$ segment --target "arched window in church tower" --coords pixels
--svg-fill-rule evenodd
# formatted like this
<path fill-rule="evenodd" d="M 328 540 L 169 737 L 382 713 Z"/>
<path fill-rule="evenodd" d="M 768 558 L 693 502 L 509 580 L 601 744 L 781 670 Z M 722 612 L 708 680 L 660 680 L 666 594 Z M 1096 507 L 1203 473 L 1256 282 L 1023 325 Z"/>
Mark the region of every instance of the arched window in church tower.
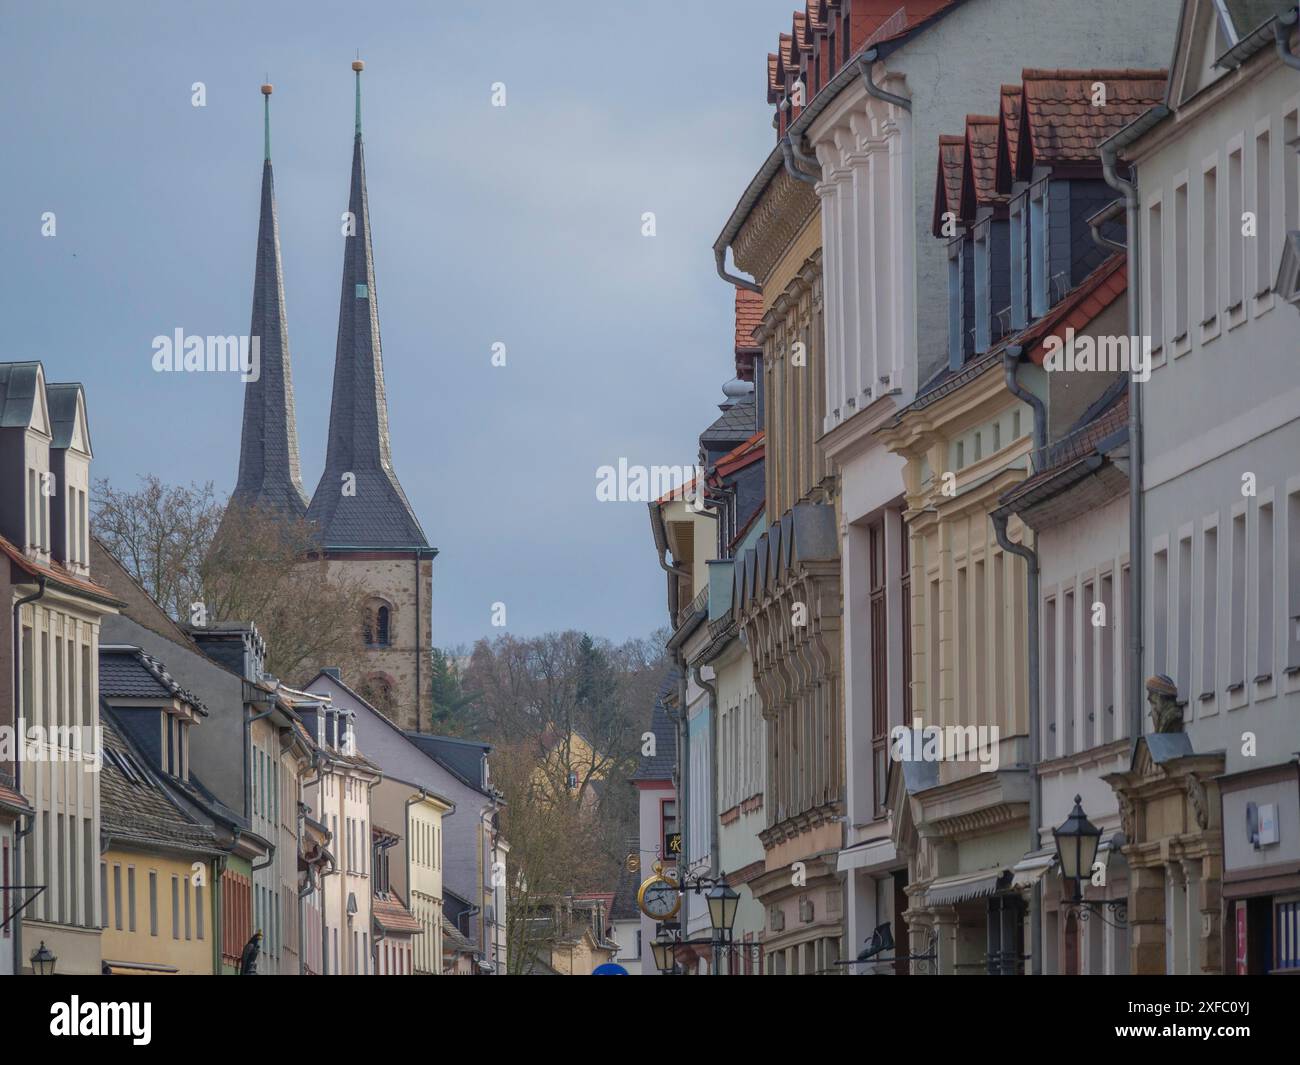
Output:
<path fill-rule="evenodd" d="M 386 715 L 391 715 L 393 708 L 393 683 L 390 677 L 384 674 L 373 674 L 365 678 L 361 692 L 366 701 Z"/>
<path fill-rule="evenodd" d="M 363 617 L 363 631 L 364 641 L 367 647 L 386 647 L 390 645 L 391 637 L 392 605 L 385 600 L 374 598 L 367 602 Z"/>

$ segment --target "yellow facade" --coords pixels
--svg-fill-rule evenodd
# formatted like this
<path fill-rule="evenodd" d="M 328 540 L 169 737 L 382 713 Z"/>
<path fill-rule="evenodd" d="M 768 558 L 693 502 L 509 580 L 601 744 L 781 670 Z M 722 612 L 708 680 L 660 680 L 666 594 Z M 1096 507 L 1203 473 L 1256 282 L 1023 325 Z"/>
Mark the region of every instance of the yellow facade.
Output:
<path fill-rule="evenodd" d="M 211 975 L 214 971 L 213 870 L 209 859 L 178 857 L 112 848 L 101 856 L 100 877 L 104 907 L 102 938 L 103 963 L 115 974 L 148 974 Z"/>

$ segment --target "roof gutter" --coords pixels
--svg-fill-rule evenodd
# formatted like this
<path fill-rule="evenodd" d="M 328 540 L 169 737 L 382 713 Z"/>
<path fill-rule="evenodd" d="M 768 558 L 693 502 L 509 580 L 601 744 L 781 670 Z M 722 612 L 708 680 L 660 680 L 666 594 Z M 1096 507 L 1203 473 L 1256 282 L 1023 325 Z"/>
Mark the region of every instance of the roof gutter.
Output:
<path fill-rule="evenodd" d="M 1277 16 L 1273 26 L 1273 30 L 1277 55 L 1284 64 L 1295 69 L 1300 69 L 1300 57 L 1290 50 L 1290 35 L 1300 21 L 1300 6 L 1298 8 Z"/>
<path fill-rule="evenodd" d="M 1130 739 L 1136 741 L 1143 728 L 1142 696 L 1143 686 L 1142 626 L 1144 614 L 1143 576 L 1144 550 L 1142 403 L 1145 387 L 1130 375 L 1129 388 L 1129 549 L 1131 585 L 1128 641 L 1131 653 L 1130 671 L 1127 679 L 1128 725 Z M 1134 143 L 1172 113 L 1166 105 L 1157 105 L 1100 145 L 1100 156 L 1106 183 L 1124 196 L 1126 219 L 1128 332 L 1130 336 L 1140 335 L 1140 232 L 1138 191 L 1134 182 L 1119 175 L 1117 166 L 1120 150 Z"/>
<path fill-rule="evenodd" d="M 815 185 L 819 183 L 820 178 L 802 169 L 797 165 L 795 153 L 790 136 L 786 135 L 780 141 L 786 173 L 795 179 L 808 184 Z"/>
<path fill-rule="evenodd" d="M 887 103 L 895 105 L 910 113 L 912 109 L 911 100 L 885 90 L 872 80 L 872 66 L 879 57 L 879 50 L 873 47 L 860 54 L 857 59 L 857 64 L 865 88 L 868 94 Z"/>

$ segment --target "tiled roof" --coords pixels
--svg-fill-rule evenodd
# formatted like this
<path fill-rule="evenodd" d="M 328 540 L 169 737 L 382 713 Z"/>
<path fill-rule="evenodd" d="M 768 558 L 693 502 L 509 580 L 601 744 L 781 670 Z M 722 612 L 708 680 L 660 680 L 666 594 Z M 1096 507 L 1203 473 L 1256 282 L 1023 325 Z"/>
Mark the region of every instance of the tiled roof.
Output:
<path fill-rule="evenodd" d="M 1127 290 L 1127 264 L 1125 254 L 1116 252 L 1086 277 L 1046 314 L 1010 340 L 1024 347 L 1024 354 L 1041 366 L 1046 355 L 1043 343 L 1051 336 L 1064 337 L 1067 328 L 1082 330 Z"/>
<path fill-rule="evenodd" d="M 201 853 L 214 853 L 220 849 L 212 827 L 198 822 L 186 812 L 161 784 L 154 772 L 147 767 L 145 760 L 118 730 L 112 712 L 102 707 L 101 717 L 104 757 L 99 777 L 101 820 L 103 831 L 118 843 L 147 849 L 153 847 Z"/>
<path fill-rule="evenodd" d="M 22 795 L 16 790 L 13 778 L 6 772 L 0 770 L 0 808 L 10 812 L 31 813 L 32 808 Z"/>
<path fill-rule="evenodd" d="M 967 115 L 960 209 L 962 218 L 974 219 L 978 207 L 989 206 L 1006 201 L 1007 197 L 996 190 L 998 115 Z"/>
<path fill-rule="evenodd" d="M 140 648 L 100 646 L 98 674 L 100 696 L 109 699 L 177 699 L 188 704 L 205 717 L 208 711 L 202 701 L 194 694 L 181 686 L 166 670 L 164 664 Z"/>
<path fill-rule="evenodd" d="M 960 216 L 961 206 L 961 191 L 965 154 L 965 137 L 956 135 L 941 135 L 937 171 L 935 205 L 931 231 L 937 237 L 943 236 L 943 215 L 950 211 Z"/>
<path fill-rule="evenodd" d="M 997 154 L 997 182 L 999 192 L 1010 193 L 1017 165 L 1021 114 L 1023 98 L 1022 84 L 1005 84 L 1001 86 Z"/>
<path fill-rule="evenodd" d="M 763 299 L 761 294 L 736 286 L 735 311 L 735 347 L 737 352 L 756 349 L 760 347 L 753 335 L 755 329 L 761 324 L 763 313 Z"/>
<path fill-rule="evenodd" d="M 656 697 L 651 716 L 650 729 L 655 739 L 654 756 L 640 756 L 637 770 L 631 777 L 631 781 L 671 781 L 676 765 L 676 729 L 669 716 L 665 701 L 677 686 L 680 675 L 674 667 L 665 672 Z"/>
<path fill-rule="evenodd" d="M 56 562 L 46 565 L 35 561 L 30 558 L 4 537 L 0 536 L 0 552 L 9 557 L 12 563 L 32 577 L 36 578 L 43 577 L 66 588 L 86 594 L 102 602 L 116 606 L 125 605 L 115 598 L 110 590 L 91 580 L 74 575 L 60 564 Z"/>
<path fill-rule="evenodd" d="M 724 478 L 737 470 L 749 465 L 753 462 L 761 460 L 764 456 L 764 431 L 760 429 L 739 445 L 718 459 L 714 464 L 714 473 L 717 479 Z"/>
<path fill-rule="evenodd" d="M 394 895 L 387 893 L 376 893 L 372 899 L 372 915 L 375 922 L 383 932 L 412 935 L 422 933 L 423 929 L 404 904 Z"/>
<path fill-rule="evenodd" d="M 1017 176 L 1028 181 L 1034 166 L 1055 163 L 1078 163 L 1099 164 L 1098 145 L 1165 98 L 1166 70 L 1060 70 L 1024 69 L 1023 74 L 1023 105 L 1017 163 Z M 1105 87 L 1105 105 L 1093 105 L 1094 88 L 1099 83 Z"/>
<path fill-rule="evenodd" d="M 863 47 L 872 47 L 896 40 L 913 32 L 927 22 L 966 1 L 964 0 L 908 0 L 905 4 L 901 3 L 897 9 L 873 28 Z"/>

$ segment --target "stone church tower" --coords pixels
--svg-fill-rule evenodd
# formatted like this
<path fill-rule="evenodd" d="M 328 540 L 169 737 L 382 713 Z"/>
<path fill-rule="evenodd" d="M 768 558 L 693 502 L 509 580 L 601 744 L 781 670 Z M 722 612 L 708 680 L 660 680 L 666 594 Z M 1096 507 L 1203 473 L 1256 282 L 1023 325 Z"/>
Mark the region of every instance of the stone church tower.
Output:
<path fill-rule="evenodd" d="M 232 501 L 276 507 L 310 522 L 330 571 L 360 582 L 368 593 L 363 629 L 367 651 L 363 675 L 342 678 L 405 729 L 429 727 L 432 563 L 438 551 L 430 546 L 397 478 L 391 454 L 361 129 L 360 80 L 363 63 L 353 62 L 356 79 L 356 118 L 329 430 L 324 471 L 309 504 L 301 488 L 270 163 L 268 132 L 253 318 L 253 333 L 262 335 L 262 378 L 246 385 L 239 480 Z"/>

